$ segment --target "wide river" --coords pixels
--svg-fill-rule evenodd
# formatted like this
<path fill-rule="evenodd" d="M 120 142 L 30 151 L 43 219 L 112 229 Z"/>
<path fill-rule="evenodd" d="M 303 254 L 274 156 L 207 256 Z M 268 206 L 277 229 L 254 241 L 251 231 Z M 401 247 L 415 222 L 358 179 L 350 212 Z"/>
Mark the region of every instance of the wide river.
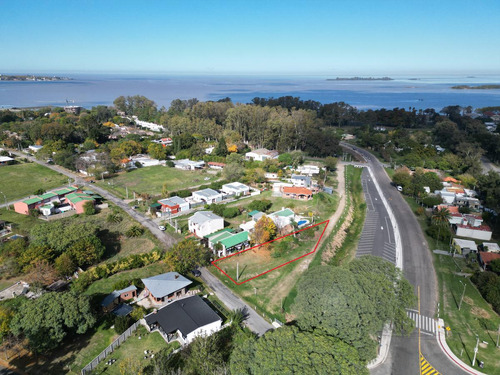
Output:
<path fill-rule="evenodd" d="M 0 81 L 0 108 L 23 107 L 36 107 L 48 105 L 65 106 L 67 102 L 88 108 L 98 105 L 110 105 L 119 95 L 143 95 L 153 100 L 160 106 L 168 107 L 173 99 L 183 99 L 196 98 L 201 101 L 222 99 L 229 96 L 234 102 L 247 103 L 255 97 L 299 96 L 303 100 L 314 100 L 324 103 L 343 101 L 360 109 L 395 108 L 413 108 L 420 109 L 433 108 L 439 110 L 449 105 L 471 106 L 475 108 L 489 106 L 500 106 L 500 89 L 490 90 L 454 90 L 450 86 L 459 85 L 500 84 L 500 75 L 452 76 L 391 76 L 392 81 L 329 81 L 326 76 L 203 76 L 133 75 L 104 75 L 56 74 L 74 79 L 70 81 L 38 82 L 22 82 Z"/>

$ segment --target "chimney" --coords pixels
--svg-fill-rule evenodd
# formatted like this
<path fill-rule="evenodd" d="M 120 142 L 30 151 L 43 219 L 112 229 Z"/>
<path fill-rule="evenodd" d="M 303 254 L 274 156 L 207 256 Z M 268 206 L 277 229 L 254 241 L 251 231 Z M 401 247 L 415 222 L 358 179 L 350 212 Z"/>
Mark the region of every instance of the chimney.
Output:
<path fill-rule="evenodd" d="M 175 279 L 178 279 L 179 275 L 177 273 L 175 276 Z"/>

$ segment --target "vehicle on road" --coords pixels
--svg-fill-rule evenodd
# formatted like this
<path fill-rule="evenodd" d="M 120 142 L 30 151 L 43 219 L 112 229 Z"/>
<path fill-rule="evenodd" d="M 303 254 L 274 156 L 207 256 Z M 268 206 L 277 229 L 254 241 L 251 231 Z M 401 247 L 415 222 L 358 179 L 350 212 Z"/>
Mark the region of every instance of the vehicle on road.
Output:
<path fill-rule="evenodd" d="M 166 227 L 164 226 L 159 226 L 159 228 L 161 231 L 165 231 L 166 229 Z"/>
<path fill-rule="evenodd" d="M 403 190 L 402 186 L 398 185 L 397 188 L 398 191 L 400 192 L 404 191 Z"/>
<path fill-rule="evenodd" d="M 194 275 L 192 276 L 199 277 L 201 276 L 201 271 L 197 269 L 195 269 L 190 272 Z"/>

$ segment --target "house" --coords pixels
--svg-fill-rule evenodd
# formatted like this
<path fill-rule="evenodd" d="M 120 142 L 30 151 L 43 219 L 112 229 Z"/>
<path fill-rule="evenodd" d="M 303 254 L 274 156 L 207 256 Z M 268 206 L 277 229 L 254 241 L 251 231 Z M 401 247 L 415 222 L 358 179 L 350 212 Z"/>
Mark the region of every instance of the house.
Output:
<path fill-rule="evenodd" d="M 92 204 L 95 204 L 95 199 L 90 196 L 84 193 L 72 193 L 65 196 L 65 198 L 66 202 L 75 210 L 77 214 L 80 214 L 84 212 L 84 207 L 85 203 L 90 202 L 92 202 Z"/>
<path fill-rule="evenodd" d="M 496 253 L 479 251 L 479 262 L 484 271 L 485 270 L 489 267 L 490 262 L 496 259 L 500 259 L 500 254 Z"/>
<path fill-rule="evenodd" d="M 465 196 L 457 196 L 455 199 L 455 204 L 461 207 L 467 207 L 474 210 L 478 210 L 481 205 L 480 201 L 476 198 L 469 197 Z"/>
<path fill-rule="evenodd" d="M 0 166 L 7 165 L 13 162 L 15 159 L 12 158 L 7 156 L 0 156 Z"/>
<path fill-rule="evenodd" d="M 218 170 L 222 170 L 226 165 L 225 163 L 215 162 L 209 162 L 207 163 L 209 167 L 209 168 Z"/>
<path fill-rule="evenodd" d="M 22 201 L 16 202 L 14 204 L 14 208 L 15 212 L 20 214 L 29 215 L 31 210 L 33 210 L 37 208 L 41 203 L 41 199 L 38 197 L 33 197 L 35 198 L 30 198 Z"/>
<path fill-rule="evenodd" d="M 309 176 L 315 175 L 320 173 L 320 167 L 313 165 L 301 165 L 303 166 L 299 166 L 295 169 L 298 173 Z"/>
<path fill-rule="evenodd" d="M 157 275 L 149 278 L 141 279 L 145 286 L 144 293 L 154 304 L 160 304 L 169 300 L 183 297 L 186 293 L 186 288 L 193 282 L 176 272 L 169 272 L 163 274 Z"/>
<path fill-rule="evenodd" d="M 154 159 L 147 155 L 141 154 L 137 154 L 139 155 L 132 156 L 128 164 L 131 166 L 136 166 L 136 163 L 138 163 L 143 167 L 155 166 L 160 165 L 165 165 L 165 161 L 161 161 L 157 159 Z"/>
<path fill-rule="evenodd" d="M 249 195 L 250 193 L 250 188 L 247 186 L 239 182 L 233 182 L 231 183 L 222 185 L 221 191 L 226 194 L 229 195 L 233 195 L 237 197 L 240 196 Z"/>
<path fill-rule="evenodd" d="M 266 172 L 264 176 L 267 179 L 271 180 L 275 180 L 279 178 L 277 173 Z"/>
<path fill-rule="evenodd" d="M 263 161 L 267 159 L 277 159 L 279 155 L 280 154 L 276 151 L 272 150 L 268 150 L 264 148 L 260 148 L 246 153 L 245 156 L 246 160 Z"/>
<path fill-rule="evenodd" d="M 195 201 L 200 202 L 202 201 L 208 204 L 216 203 L 222 201 L 223 198 L 223 194 L 218 192 L 218 191 L 208 188 L 202 190 L 196 191 L 192 193 L 192 196 Z"/>
<path fill-rule="evenodd" d="M 230 228 L 225 228 L 223 229 L 218 231 L 204 236 L 204 238 L 206 241 L 207 246 L 213 251 L 214 247 L 218 240 L 225 238 L 231 235 L 234 231 L 234 229 Z"/>
<path fill-rule="evenodd" d="M 192 170 L 201 169 L 205 166 L 205 162 L 200 160 L 201 161 L 192 161 L 188 159 L 183 159 L 179 160 L 175 160 L 174 162 L 175 168 L 181 169 L 184 170 Z"/>
<path fill-rule="evenodd" d="M 0 237 L 4 236 L 12 232 L 12 225 L 3 220 L 0 220 Z"/>
<path fill-rule="evenodd" d="M 455 201 L 456 194 L 453 192 L 449 192 L 443 189 L 443 190 L 438 191 L 440 190 L 433 192 L 437 195 L 441 196 L 443 203 L 448 204 L 453 204 Z"/>
<path fill-rule="evenodd" d="M 224 219 L 210 211 L 199 211 L 189 218 L 188 223 L 189 231 L 197 236 L 197 237 L 202 238 L 207 235 L 215 232 L 224 228 Z"/>
<path fill-rule="evenodd" d="M 257 223 L 253 220 L 249 220 L 251 221 L 241 223 L 239 226 L 243 231 L 252 232 L 256 224 Z"/>
<path fill-rule="evenodd" d="M 82 109 L 82 107 L 80 106 L 64 106 L 64 111 L 67 113 L 78 115 L 79 115 Z"/>
<path fill-rule="evenodd" d="M 212 246 L 212 250 L 217 250 L 217 257 L 224 257 L 233 252 L 242 250 L 246 248 L 249 244 L 249 232 L 243 231 L 238 233 L 234 233 L 231 231 L 226 231 L 228 232 L 223 232 L 216 236 L 210 238 L 209 242 Z M 217 248 L 218 243 L 220 248 L 218 250 Z"/>
<path fill-rule="evenodd" d="M 188 344 L 194 340 L 197 336 L 208 336 L 220 330 L 222 325 L 222 320 L 203 300 L 199 295 L 194 296 L 182 299 L 169 304 L 146 316 L 145 320 L 150 330 L 158 329 L 164 337 L 166 336 L 168 341 L 177 340 L 184 345 Z"/>
<path fill-rule="evenodd" d="M 255 210 L 248 213 L 248 214 L 252 219 L 255 223 L 256 222 L 262 217 L 267 215 L 266 214 L 260 211 Z"/>
<path fill-rule="evenodd" d="M 55 190 L 54 189 L 53 193 L 57 194 L 59 200 L 63 198 L 67 195 L 71 193 L 79 191 L 78 190 L 78 188 L 74 186 L 69 186 L 71 187 L 66 187 L 61 189 Z"/>
<path fill-rule="evenodd" d="M 478 248 L 475 242 L 473 241 L 454 238 L 452 242 L 452 246 L 455 252 L 459 254 L 466 255 L 467 255 L 472 252 L 477 254 L 478 250 Z"/>
<path fill-rule="evenodd" d="M 132 116 L 132 117 L 136 124 L 144 128 L 150 129 L 150 130 L 158 132 L 163 132 L 165 129 L 162 125 L 156 124 L 155 123 L 138 120 L 137 116 Z"/>
<path fill-rule="evenodd" d="M 312 199 L 313 193 L 311 190 L 303 187 L 283 187 L 282 190 L 282 197 L 284 198 L 288 198 L 300 200 L 308 200 Z"/>
<path fill-rule="evenodd" d="M 468 215 L 464 214 L 462 217 L 462 222 L 455 224 L 452 226 L 455 231 L 457 236 L 470 238 L 487 241 L 491 240 L 492 232 L 490 227 L 484 224 L 482 218 L 478 216 L 474 215 Z"/>
<path fill-rule="evenodd" d="M 484 251 L 489 252 L 500 253 L 500 247 L 497 243 L 485 242 L 478 246 Z"/>
<path fill-rule="evenodd" d="M 294 187 L 304 187 L 308 188 L 311 187 L 312 183 L 312 181 L 311 177 L 307 176 L 297 175 L 292 175 L 291 179 L 290 180 Z"/>
<path fill-rule="evenodd" d="M 115 290 L 111 293 L 105 297 L 101 303 L 101 306 L 104 312 L 110 312 L 112 311 L 123 302 L 131 299 L 137 297 L 137 288 L 133 285 L 128 287 L 120 290 Z M 122 313 L 125 311 L 122 309 L 118 312 Z M 129 314 L 124 314 L 127 315 Z"/>
<path fill-rule="evenodd" d="M 39 145 L 32 145 L 28 146 L 29 147 L 27 148 L 31 151 L 36 153 L 37 152 L 43 148 L 43 146 Z"/>
<path fill-rule="evenodd" d="M 158 202 L 161 206 L 161 212 L 172 214 L 189 210 L 190 206 L 189 202 L 184 199 L 177 196 L 173 196 L 175 197 L 165 198 L 167 199 L 158 200 Z"/>
<path fill-rule="evenodd" d="M 293 211 L 291 209 L 287 208 L 282 208 L 281 210 L 273 213 L 269 215 L 269 218 L 271 218 L 277 227 L 277 228 L 281 229 L 291 224 L 295 219 L 295 215 Z"/>

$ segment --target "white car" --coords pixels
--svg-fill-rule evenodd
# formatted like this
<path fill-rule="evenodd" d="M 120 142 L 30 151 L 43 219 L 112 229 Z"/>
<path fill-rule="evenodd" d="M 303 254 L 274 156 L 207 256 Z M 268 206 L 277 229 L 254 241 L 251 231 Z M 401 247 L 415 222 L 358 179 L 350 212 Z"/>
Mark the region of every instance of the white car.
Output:
<path fill-rule="evenodd" d="M 165 226 L 159 226 L 159 230 L 164 231 L 166 230 Z"/>

